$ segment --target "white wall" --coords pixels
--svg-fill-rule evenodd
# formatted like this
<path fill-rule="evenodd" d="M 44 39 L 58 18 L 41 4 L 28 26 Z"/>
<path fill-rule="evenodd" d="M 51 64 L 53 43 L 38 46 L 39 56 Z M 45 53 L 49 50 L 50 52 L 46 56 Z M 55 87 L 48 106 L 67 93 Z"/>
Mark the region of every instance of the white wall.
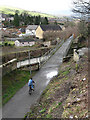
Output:
<path fill-rule="evenodd" d="M 20 46 L 20 43 L 17 39 L 15 42 L 15 46 Z"/>
<path fill-rule="evenodd" d="M 35 45 L 35 41 L 29 42 L 24 42 L 20 43 L 17 39 L 15 42 L 16 47 L 17 46 L 31 46 Z"/>
<path fill-rule="evenodd" d="M 46 41 L 48 42 L 44 42 L 44 45 L 47 45 L 49 47 L 51 45 L 51 41 Z"/>
<path fill-rule="evenodd" d="M 35 35 L 36 35 L 36 31 L 34 30 L 30 30 L 26 29 L 26 34 Z"/>

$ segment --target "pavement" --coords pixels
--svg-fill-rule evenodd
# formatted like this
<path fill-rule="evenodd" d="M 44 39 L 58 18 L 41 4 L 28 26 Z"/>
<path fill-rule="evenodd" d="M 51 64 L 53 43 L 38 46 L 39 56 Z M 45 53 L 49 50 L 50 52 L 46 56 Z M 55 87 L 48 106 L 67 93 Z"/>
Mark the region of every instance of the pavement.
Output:
<path fill-rule="evenodd" d="M 43 66 L 35 75 L 33 78 L 33 80 L 36 82 L 35 87 L 35 91 L 31 94 L 33 95 L 29 95 L 28 92 L 28 84 L 27 84 L 16 93 L 9 101 L 9 102 L 4 105 L 2 109 L 2 114 L 3 118 L 23 118 L 26 113 L 30 111 L 30 106 L 34 104 L 40 97 L 40 96 L 52 78 L 58 74 L 58 70 L 60 66 L 61 65 L 63 60 L 63 56 L 65 56 L 66 52 L 71 40 L 72 40 L 72 36 L 71 38 L 67 39 L 66 43 L 65 41 L 64 43 L 57 51 Z"/>

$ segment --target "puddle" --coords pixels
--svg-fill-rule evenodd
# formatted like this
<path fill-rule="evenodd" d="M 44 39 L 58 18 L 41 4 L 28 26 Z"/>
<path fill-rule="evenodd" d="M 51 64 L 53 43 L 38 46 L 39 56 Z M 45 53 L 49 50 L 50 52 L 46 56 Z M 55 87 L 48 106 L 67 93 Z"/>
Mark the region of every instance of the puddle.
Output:
<path fill-rule="evenodd" d="M 51 79 L 53 77 L 57 75 L 59 73 L 56 71 L 51 71 L 53 72 L 49 72 L 47 75 L 47 78 Z"/>

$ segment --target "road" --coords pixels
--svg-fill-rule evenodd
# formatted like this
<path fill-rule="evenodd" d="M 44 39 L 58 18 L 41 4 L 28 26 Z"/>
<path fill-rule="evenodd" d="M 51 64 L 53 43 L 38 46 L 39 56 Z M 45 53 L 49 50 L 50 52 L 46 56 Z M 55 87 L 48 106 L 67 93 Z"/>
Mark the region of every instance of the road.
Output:
<path fill-rule="evenodd" d="M 36 83 L 36 85 L 34 86 L 36 86 L 35 90 L 31 96 L 28 93 L 28 86 L 27 84 L 16 93 L 7 104 L 5 104 L 4 108 L 3 106 L 2 112 L 3 118 L 23 118 L 26 113 L 30 111 L 30 106 L 36 102 L 39 98 L 43 91 L 44 90 L 51 79 L 52 77 L 58 74 L 58 70 L 61 64 L 62 64 L 63 56 L 65 56 L 68 46 L 69 45 L 71 40 L 73 39 L 71 38 L 67 40 L 57 51 L 43 66 L 35 75 L 33 78 Z"/>

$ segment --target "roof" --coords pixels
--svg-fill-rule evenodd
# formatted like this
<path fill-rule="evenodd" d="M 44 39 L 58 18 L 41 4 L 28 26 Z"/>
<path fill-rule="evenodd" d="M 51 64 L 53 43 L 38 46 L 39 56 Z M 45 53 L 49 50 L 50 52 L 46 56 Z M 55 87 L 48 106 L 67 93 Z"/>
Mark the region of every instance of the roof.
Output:
<path fill-rule="evenodd" d="M 38 26 L 39 25 L 29 25 L 26 29 L 32 30 L 36 30 Z"/>
<path fill-rule="evenodd" d="M 19 29 L 21 32 L 25 32 L 25 28 L 21 28 Z"/>
<path fill-rule="evenodd" d="M 43 31 L 52 30 L 62 30 L 60 26 L 58 25 L 40 25 L 40 26 Z"/>
<path fill-rule="evenodd" d="M 18 39 L 19 42 L 29 42 L 36 41 L 34 39 Z"/>

